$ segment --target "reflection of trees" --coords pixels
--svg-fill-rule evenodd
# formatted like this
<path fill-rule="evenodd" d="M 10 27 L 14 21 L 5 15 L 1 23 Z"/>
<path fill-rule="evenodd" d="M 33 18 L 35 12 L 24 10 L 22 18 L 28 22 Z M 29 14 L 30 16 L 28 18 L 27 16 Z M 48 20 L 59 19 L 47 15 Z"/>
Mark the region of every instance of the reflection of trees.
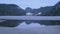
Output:
<path fill-rule="evenodd" d="M 57 4 L 51 7 L 52 6 L 45 7 L 39 8 L 41 9 L 37 9 L 35 10 L 39 12 L 36 13 L 42 12 L 42 14 L 38 16 L 60 16 L 60 2 L 57 3 Z M 54 20 L 56 21 L 52 20 L 47 21 L 49 20 L 43 20 L 39 21 L 34 21 L 37 22 L 41 24 L 50 25 L 60 25 L 60 20 Z"/>
<path fill-rule="evenodd" d="M 46 6 L 46 7 L 42 7 L 37 9 L 31 9 L 31 8 L 29 8 L 28 12 L 32 12 L 35 16 L 60 16 L 60 2 L 58 2 L 56 5 L 53 6 Z M 33 21 L 33 22 L 37 22 L 41 24 L 45 24 L 45 25 L 59 25 L 60 24 L 59 22 L 60 22 L 60 21 L 57 20 L 54 21 L 54 20 L 52 21 L 52 20 L 41 20 L 41 21 L 39 20 L 38 21 Z M 41 14 L 39 12 L 41 12 Z M 39 13 L 39 14 L 38 13 Z"/>
<path fill-rule="evenodd" d="M 3 22 L 0 22 L 0 26 L 12 27 L 14 27 L 20 24 L 22 21 L 16 20 L 7 20 Z"/>
<path fill-rule="evenodd" d="M 20 16 L 25 15 L 25 13 L 23 9 L 22 9 L 18 6 L 14 4 L 0 4 L 0 16 Z M 15 20 L 7 20 L 3 22 L 0 22 L 0 26 L 4 26 L 13 27 L 17 26 L 18 24 L 22 22 L 23 21 Z"/>
<path fill-rule="evenodd" d="M 0 4 L 0 15 L 6 15 L 6 16 L 20 16 L 20 15 L 26 15 L 26 13 L 30 12 L 33 13 L 34 16 L 60 16 L 60 2 L 58 2 L 56 5 L 53 6 L 42 7 L 38 9 L 32 9 L 28 7 L 26 10 L 24 11 L 23 9 L 20 8 L 20 7 L 14 4 Z M 42 25 L 45 24 L 45 25 L 60 25 L 60 21 L 57 20 L 54 21 L 54 20 L 53 21 L 51 20 L 49 21 L 48 20 L 42 20 L 40 21 L 40 20 L 33 21 L 31 20 L 31 21 L 28 20 L 28 21 L 26 21 L 27 24 L 30 24 L 31 22 L 34 22 L 34 23 L 39 23 L 39 24 L 42 24 Z M 22 21 L 19 21 L 19 20 L 8 20 L 1 23 L 0 23 L 0 26 L 10 26 L 10 27 L 17 26 L 18 24 L 21 23 Z M 41 13 L 39 13 L 40 11 Z M 29 14 L 32 15 L 32 14 Z M 25 11 L 26 11 L 26 12 Z"/>

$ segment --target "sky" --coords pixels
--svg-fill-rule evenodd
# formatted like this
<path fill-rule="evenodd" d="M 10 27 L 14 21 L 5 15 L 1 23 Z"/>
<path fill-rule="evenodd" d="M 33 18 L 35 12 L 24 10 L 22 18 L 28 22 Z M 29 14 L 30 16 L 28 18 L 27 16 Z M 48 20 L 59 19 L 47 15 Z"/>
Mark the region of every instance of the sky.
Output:
<path fill-rule="evenodd" d="M 27 7 L 31 7 L 32 9 L 34 8 L 38 9 L 37 8 L 48 6 L 52 6 L 54 5 L 59 1 L 60 1 L 60 0 L 4 0 L 0 0 L 0 3 L 5 4 L 16 4 L 22 8 L 23 9 L 25 9 Z"/>

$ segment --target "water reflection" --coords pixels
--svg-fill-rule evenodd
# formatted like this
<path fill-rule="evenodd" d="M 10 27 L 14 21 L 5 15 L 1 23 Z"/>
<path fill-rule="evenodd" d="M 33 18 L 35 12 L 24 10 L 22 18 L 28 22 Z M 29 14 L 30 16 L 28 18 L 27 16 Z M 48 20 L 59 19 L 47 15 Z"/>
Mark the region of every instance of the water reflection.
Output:
<path fill-rule="evenodd" d="M 30 24 L 26 24 L 25 20 L 24 22 L 23 22 L 19 25 L 16 27 L 25 28 L 30 28 L 39 27 L 44 26 L 46 25 L 41 25 L 37 23 L 33 23 L 33 22 Z"/>

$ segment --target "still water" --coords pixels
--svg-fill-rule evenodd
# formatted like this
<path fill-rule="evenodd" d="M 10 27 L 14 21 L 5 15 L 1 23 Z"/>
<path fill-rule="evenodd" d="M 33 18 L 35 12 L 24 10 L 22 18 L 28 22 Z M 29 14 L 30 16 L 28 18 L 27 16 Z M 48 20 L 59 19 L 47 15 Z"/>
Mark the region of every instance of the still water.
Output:
<path fill-rule="evenodd" d="M 21 24 L 16 27 L 0 27 L 0 34 L 60 34 L 60 26 L 56 25 L 52 26 L 49 26 L 41 25 L 37 23 L 25 24 L 27 23 L 23 22 Z"/>
<path fill-rule="evenodd" d="M 24 22 L 21 23 L 21 24 L 16 27 L 25 28 L 29 28 L 38 27 L 42 27 L 40 26 L 44 27 L 46 25 L 41 25 L 37 23 L 33 23 L 33 21 L 31 24 L 27 24 Z"/>

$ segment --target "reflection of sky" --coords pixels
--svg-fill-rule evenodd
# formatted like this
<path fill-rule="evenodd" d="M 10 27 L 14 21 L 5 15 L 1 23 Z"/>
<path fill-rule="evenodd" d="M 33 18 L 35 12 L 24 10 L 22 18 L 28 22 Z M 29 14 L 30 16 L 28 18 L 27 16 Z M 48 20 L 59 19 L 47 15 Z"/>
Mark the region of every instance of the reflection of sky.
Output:
<path fill-rule="evenodd" d="M 29 7 L 34 8 L 38 8 L 42 6 L 44 7 L 45 6 L 51 6 L 57 3 L 59 0 L 0 0 L 0 3 L 6 3 L 11 4 L 9 3 L 14 4 L 16 4 L 20 6 L 20 7 L 24 9 L 24 8 Z"/>

